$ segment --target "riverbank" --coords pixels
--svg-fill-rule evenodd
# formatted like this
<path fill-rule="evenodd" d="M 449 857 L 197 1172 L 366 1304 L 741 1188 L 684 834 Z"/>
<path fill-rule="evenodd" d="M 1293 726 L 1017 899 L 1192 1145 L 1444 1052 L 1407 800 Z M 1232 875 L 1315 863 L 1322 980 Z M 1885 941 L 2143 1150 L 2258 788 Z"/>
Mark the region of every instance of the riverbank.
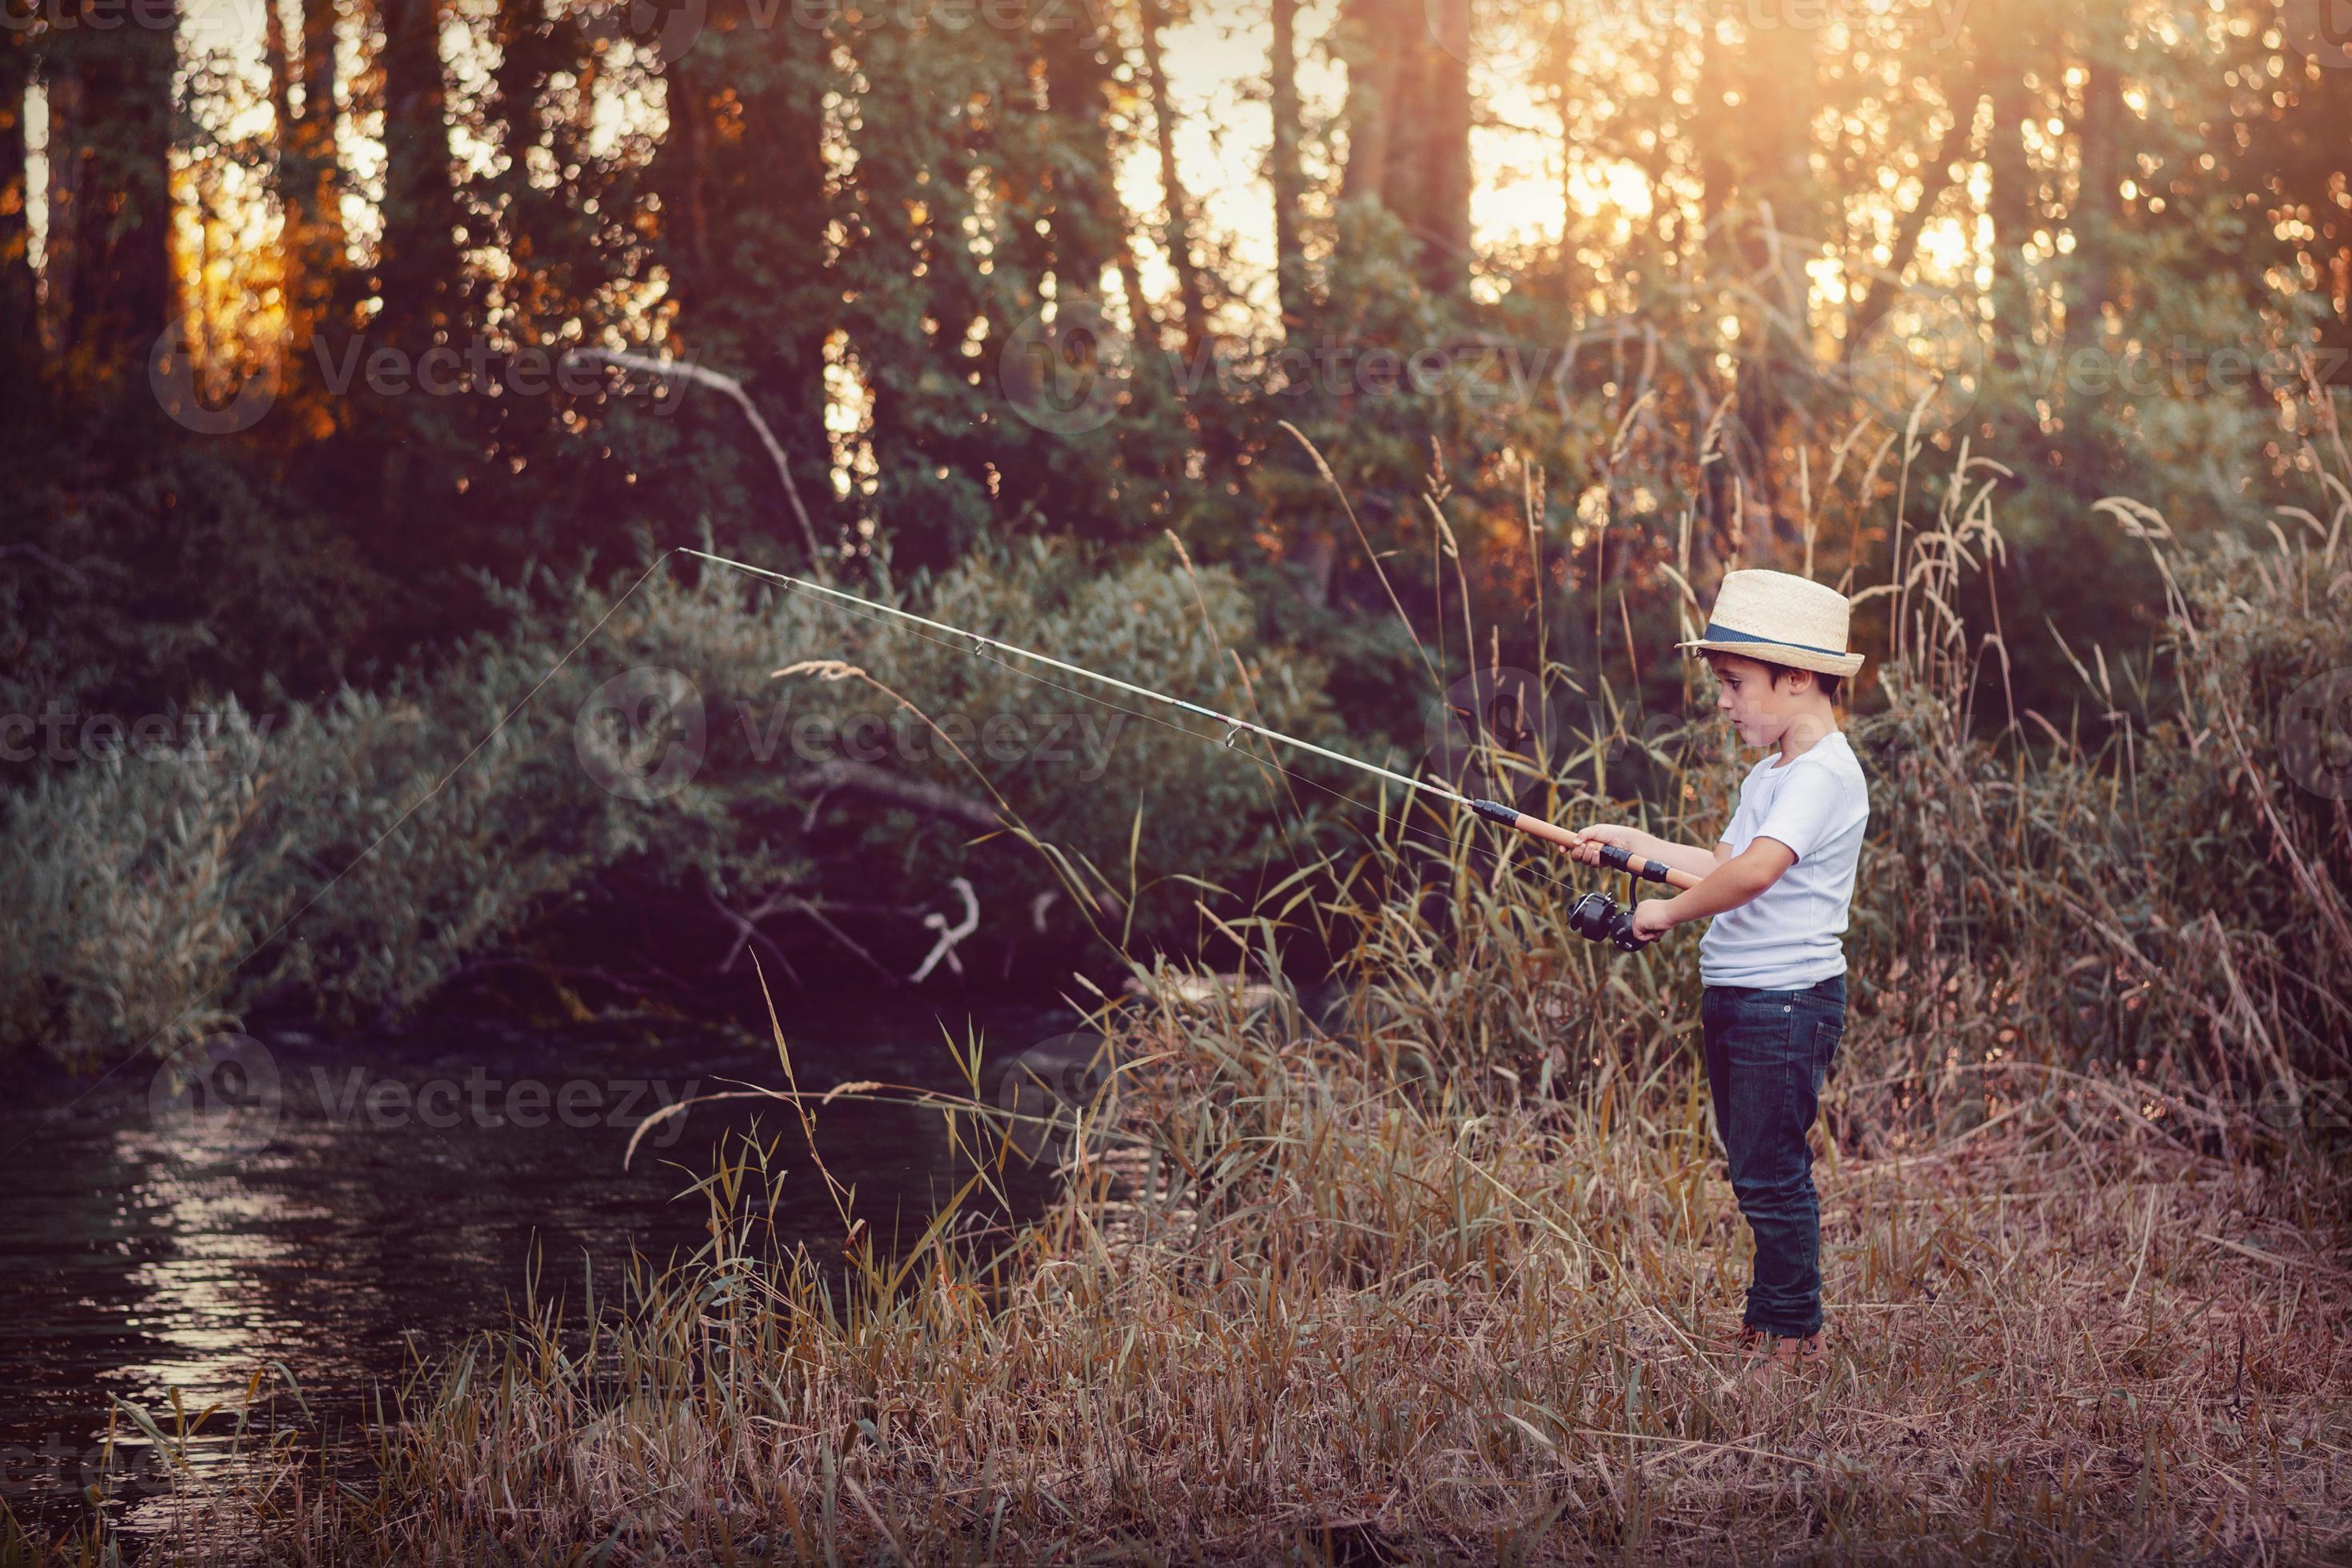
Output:
<path fill-rule="evenodd" d="M 1090 1016 L 1118 1071 L 1088 1070 L 1066 1036 L 1033 1063 L 1085 1121 L 1040 1121 L 975 1057 L 961 1104 L 928 1100 L 959 1171 L 958 1195 L 908 1252 L 823 1154 L 827 1122 L 903 1089 L 819 1080 L 782 1026 L 750 1101 L 782 1113 L 783 1138 L 740 1143 L 708 1181 L 709 1246 L 600 1303 L 530 1301 L 516 1331 L 471 1341 L 374 1427 L 371 1475 L 330 1487 L 294 1451 L 257 1487 L 184 1492 L 184 1556 L 348 1562 L 509 1558 L 1183 1561 L 1872 1557 L 1945 1561 L 2305 1556 L 2341 1549 L 2351 1441 L 2339 1396 L 2352 1337 L 2344 1104 L 2352 820 L 2309 751 L 2263 738 L 2347 653 L 2328 598 L 2338 534 L 2168 560 L 2174 708 L 2109 706 L 2098 745 L 2023 715 L 1986 739 L 1992 647 L 1946 608 L 1998 542 L 1964 465 L 1937 530 L 1909 536 L 1885 710 L 1850 726 L 1872 787 L 1872 835 L 1846 939 L 1853 1006 L 1818 1130 L 1832 1351 L 1816 1384 L 1744 1384 L 1710 1344 L 1733 1321 L 1749 1246 L 1717 1167 L 1695 1051 L 1699 975 L 1687 939 L 1626 955 L 1572 935 L 1566 911 L 1590 881 L 1462 813 L 1394 805 L 1346 854 L 1317 858 L 1216 933 L 1252 955 L 1247 993 L 1145 973 Z M 1561 773 L 1528 803 L 1554 820 L 1627 820 L 1685 843 L 1720 828 L 1741 759 L 1694 747 L 1635 803 Z M 1290 941 L 1347 954 L 1343 1006 L 1301 1008 L 1282 959 Z M 1008 1232 L 988 1212 L 1034 1153 L 1064 1184 L 1041 1222 Z M 835 1219 L 820 1243 L 792 1242 L 765 1217 L 787 1196 Z M 1596 769 L 1634 737 L 1622 724 L 1583 753 Z"/>
<path fill-rule="evenodd" d="M 1696 1079 L 1673 1062 L 1609 1064 L 1572 1103 L 1516 1100 L 1417 1079 L 1375 1042 L 1318 1038 L 1276 1007 L 1250 1020 L 1137 1015 L 1123 1040 L 1147 1059 L 1059 1205 L 992 1270 L 942 1236 L 891 1290 L 826 1303 L 805 1266 L 769 1272 L 731 1255 L 663 1280 L 580 1356 L 549 1319 L 404 1411 L 371 1486 L 325 1489 L 297 1468 L 235 1510 L 274 1560 L 557 1559 L 603 1545 L 669 1561 L 1376 1561 L 1777 1560 L 1801 1554 L 1958 1562 L 2302 1555 L 2339 1542 L 2352 1482 L 2340 1386 L 2352 1337 L 2346 1167 L 2321 1144 L 2116 1075 L 2074 1075 L 2030 1064 L 1954 1075 L 1922 1100 L 1853 1074 L 1832 1089 L 1820 1148 L 1832 1356 L 1818 1383 L 1744 1384 L 1709 1342 L 1736 1320 L 1748 1243 L 1710 1147 Z"/>

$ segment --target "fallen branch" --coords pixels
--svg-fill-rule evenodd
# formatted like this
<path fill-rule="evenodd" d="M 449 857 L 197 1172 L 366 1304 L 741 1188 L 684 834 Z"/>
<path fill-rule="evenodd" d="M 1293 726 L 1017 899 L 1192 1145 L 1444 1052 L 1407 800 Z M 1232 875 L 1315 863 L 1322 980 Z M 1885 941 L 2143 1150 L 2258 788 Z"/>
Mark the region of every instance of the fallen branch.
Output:
<path fill-rule="evenodd" d="M 992 805 L 932 781 L 897 773 L 878 766 L 846 759 L 836 759 L 815 764 L 793 776 L 793 788 L 814 795 L 840 791 L 864 795 L 982 832 L 996 832 L 1007 825 Z"/>

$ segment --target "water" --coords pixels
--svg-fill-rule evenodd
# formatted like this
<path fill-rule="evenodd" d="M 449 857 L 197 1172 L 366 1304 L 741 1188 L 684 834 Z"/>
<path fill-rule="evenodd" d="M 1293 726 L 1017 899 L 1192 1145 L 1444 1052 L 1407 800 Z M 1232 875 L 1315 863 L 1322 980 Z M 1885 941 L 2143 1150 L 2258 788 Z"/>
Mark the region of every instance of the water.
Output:
<path fill-rule="evenodd" d="M 473 1332 L 507 1324 L 536 1257 L 541 1295 L 582 1300 L 583 1259 L 608 1297 L 631 1247 L 661 1260 L 706 1240 L 707 1202 L 686 1190 L 727 1128 L 760 1124 L 784 1135 L 779 1228 L 833 1256 L 840 1222 L 785 1107 L 700 1106 L 649 1132 L 625 1172 L 622 1159 L 635 1124 L 667 1099 L 783 1081 L 772 1042 L 742 1033 L 639 1022 L 541 1031 L 436 1024 L 394 1037 L 334 1042 L 281 1031 L 214 1053 L 194 1097 L 137 1064 L 98 1086 L 22 1063 L 0 1131 L 0 1501 L 42 1533 L 86 1521 L 112 1398 L 141 1405 L 170 1430 L 173 1390 L 192 1415 L 215 1400 L 241 1404 L 254 1374 L 298 1383 L 320 1440 L 355 1448 L 372 1398 Z M 1041 1006 L 943 1007 L 896 997 L 790 1007 L 782 1021 L 804 1091 L 863 1079 L 963 1091 L 941 1030 L 978 1029 L 987 1045 L 982 1089 L 991 1092 L 1013 1055 L 1072 1026 L 1068 1013 Z M 818 1112 L 818 1147 L 880 1239 L 913 1239 L 963 1178 L 937 1111 L 838 1101 Z M 136 1531 L 164 1506 L 160 1458 L 119 1417 L 108 1516 Z M 233 1464 L 226 1422 L 193 1450 L 202 1464 Z M 1015 1202 L 1034 1209 L 1047 1184 L 1044 1170 L 1014 1173 Z M 295 1400 L 280 1394 L 278 1418 L 298 1416 Z"/>

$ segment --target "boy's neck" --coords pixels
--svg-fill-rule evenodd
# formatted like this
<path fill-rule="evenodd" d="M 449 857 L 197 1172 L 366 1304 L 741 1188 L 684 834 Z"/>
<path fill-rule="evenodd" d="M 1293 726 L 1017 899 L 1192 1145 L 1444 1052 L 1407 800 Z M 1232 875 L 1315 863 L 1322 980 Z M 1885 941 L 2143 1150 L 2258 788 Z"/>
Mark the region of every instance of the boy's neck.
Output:
<path fill-rule="evenodd" d="M 1779 765 L 1784 765 L 1838 731 L 1834 710 L 1824 701 L 1816 709 L 1806 710 L 1795 716 L 1782 736 L 1778 749 Z"/>

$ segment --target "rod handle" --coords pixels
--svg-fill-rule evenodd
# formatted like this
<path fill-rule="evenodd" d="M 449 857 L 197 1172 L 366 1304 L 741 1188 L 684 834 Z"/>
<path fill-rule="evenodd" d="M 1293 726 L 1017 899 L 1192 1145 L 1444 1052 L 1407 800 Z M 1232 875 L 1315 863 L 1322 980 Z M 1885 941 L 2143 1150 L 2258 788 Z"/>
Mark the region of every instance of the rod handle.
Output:
<path fill-rule="evenodd" d="M 1605 865 L 1642 879 L 1666 884 L 1676 889 L 1685 889 L 1696 886 L 1701 879 L 1689 873 L 1675 869 L 1662 861 L 1634 854 L 1620 846 L 1605 844 L 1600 851 L 1601 861 Z"/>
<path fill-rule="evenodd" d="M 1481 800 L 1469 803 L 1475 815 L 1501 826 L 1512 827 L 1566 849 L 1575 849 L 1582 844 L 1581 837 L 1569 830 L 1497 802 Z"/>
<path fill-rule="evenodd" d="M 1501 826 L 1512 827 L 1566 849 L 1578 849 L 1584 842 L 1582 836 L 1497 802 L 1481 800 L 1469 803 L 1475 815 Z M 1599 855 L 1603 864 L 1640 879 L 1663 883 L 1679 889 L 1696 886 L 1701 879 L 1649 858 L 1635 855 L 1619 846 L 1602 845 Z"/>

